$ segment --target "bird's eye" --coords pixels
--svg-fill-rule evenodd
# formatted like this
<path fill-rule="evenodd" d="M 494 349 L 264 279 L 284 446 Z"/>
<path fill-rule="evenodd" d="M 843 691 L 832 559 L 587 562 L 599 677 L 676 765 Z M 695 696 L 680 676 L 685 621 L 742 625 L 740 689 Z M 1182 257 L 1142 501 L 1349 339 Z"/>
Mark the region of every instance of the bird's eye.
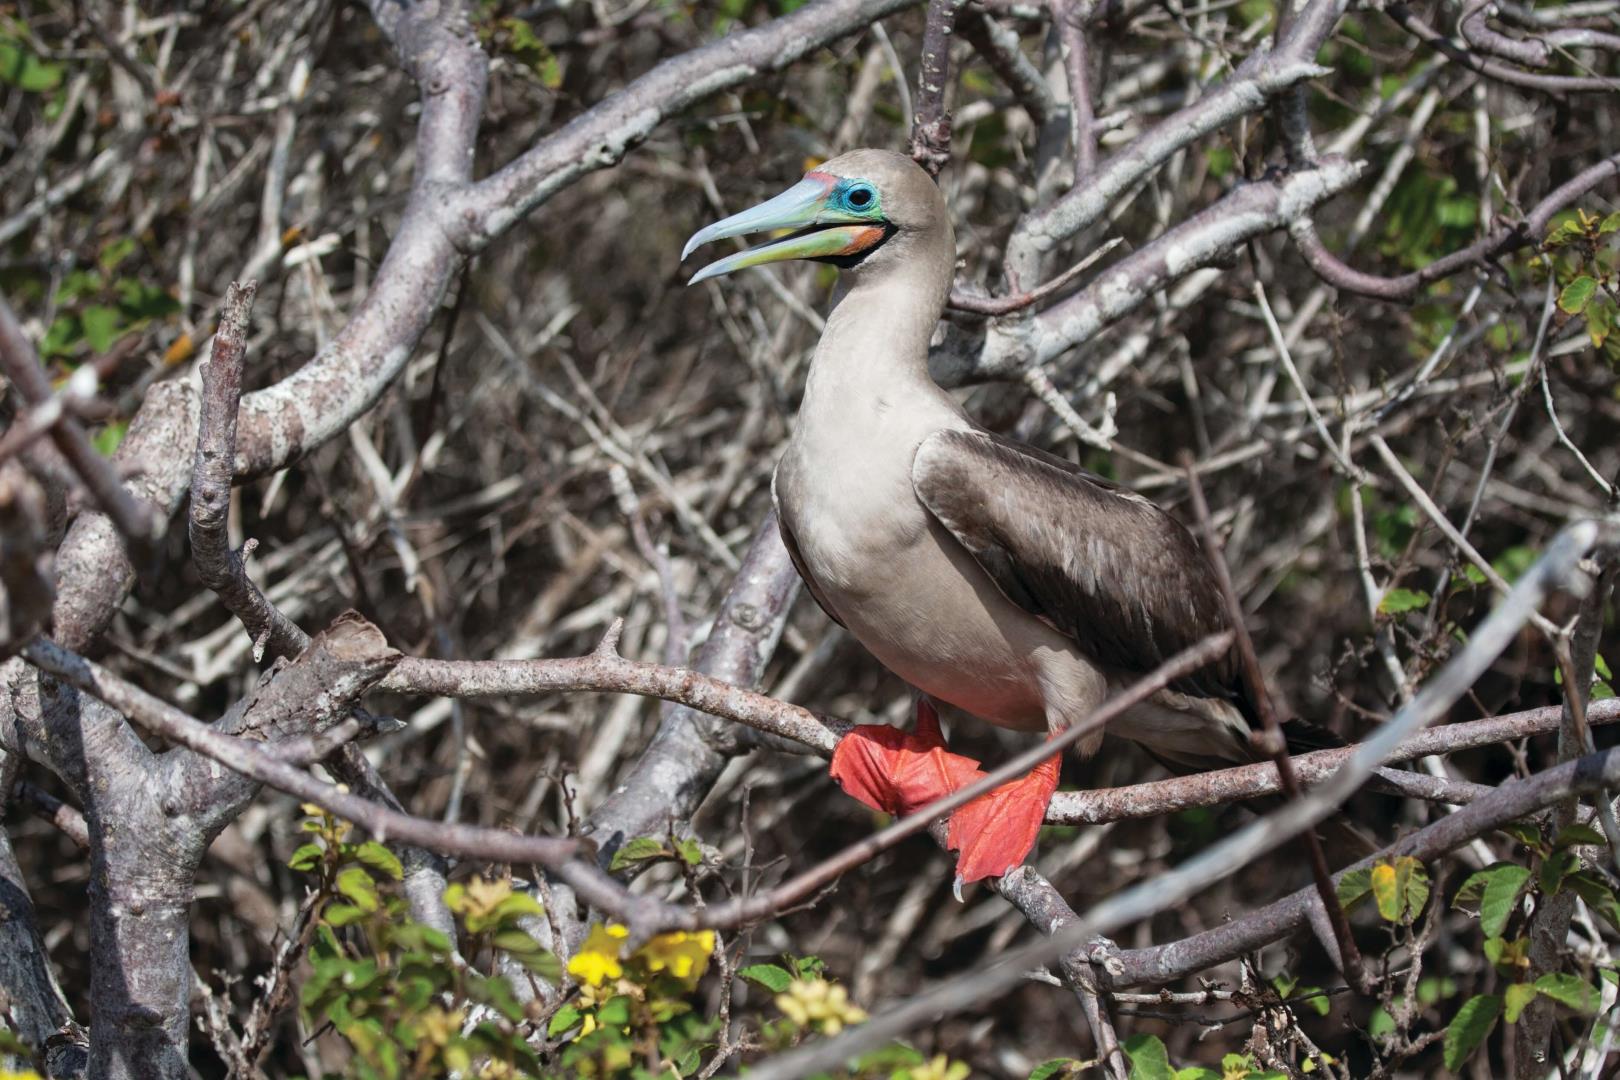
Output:
<path fill-rule="evenodd" d="M 863 208 L 869 205 L 873 199 L 873 193 L 871 189 L 866 187 L 856 187 L 851 190 L 847 197 L 850 204 L 857 208 Z"/>

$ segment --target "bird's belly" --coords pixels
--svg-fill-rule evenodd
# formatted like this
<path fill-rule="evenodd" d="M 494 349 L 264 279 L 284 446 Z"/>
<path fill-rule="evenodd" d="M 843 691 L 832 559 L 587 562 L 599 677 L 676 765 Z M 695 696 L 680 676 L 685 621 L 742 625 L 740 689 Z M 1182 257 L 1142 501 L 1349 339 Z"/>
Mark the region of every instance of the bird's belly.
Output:
<path fill-rule="evenodd" d="M 860 528 L 829 530 L 802 551 L 811 574 L 852 634 L 891 671 L 920 690 L 1001 727 L 1046 731 L 1048 723 L 1041 682 L 1041 650 L 1067 649 L 1069 643 L 1008 601 L 984 578 L 968 554 L 920 509 L 911 525 L 878 537 Z"/>

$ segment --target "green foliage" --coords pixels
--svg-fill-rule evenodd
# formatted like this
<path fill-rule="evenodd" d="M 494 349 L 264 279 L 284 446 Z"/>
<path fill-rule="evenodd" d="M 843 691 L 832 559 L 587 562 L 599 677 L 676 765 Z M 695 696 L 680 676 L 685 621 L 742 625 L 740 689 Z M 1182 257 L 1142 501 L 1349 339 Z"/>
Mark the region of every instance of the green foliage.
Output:
<path fill-rule="evenodd" d="M 1167 1050 L 1160 1039 L 1153 1035 L 1139 1034 L 1126 1040 L 1124 1047 L 1130 1066 L 1130 1080 L 1172 1080 L 1174 1074 L 1170 1064 Z"/>
<path fill-rule="evenodd" d="M 1502 862 L 1476 872 L 1466 879 L 1454 899 L 1453 906 L 1466 909 L 1477 909 L 1481 920 L 1481 926 L 1487 937 L 1501 937 L 1531 877 L 1531 870 L 1517 864 Z"/>
<path fill-rule="evenodd" d="M 1389 615 L 1399 614 L 1424 608 L 1430 601 L 1430 594 L 1421 590 L 1411 590 L 1403 588 L 1394 588 L 1385 593 L 1378 606 L 1378 613 Z"/>
<path fill-rule="evenodd" d="M 122 237 L 103 246 L 95 269 L 77 269 L 65 274 L 54 298 L 60 310 L 41 340 L 38 351 L 44 360 L 72 356 L 87 348 L 90 354 L 106 353 L 122 336 L 179 312 L 181 306 L 166 290 L 137 278 L 116 273 L 136 250 L 134 238 Z"/>
<path fill-rule="evenodd" d="M 1478 198 L 1461 190 L 1457 177 L 1451 174 L 1410 167 L 1403 174 L 1386 204 L 1383 215 L 1384 229 L 1381 245 L 1382 251 L 1410 269 L 1421 268 L 1445 253 L 1464 246 L 1472 240 L 1478 214 Z"/>
<path fill-rule="evenodd" d="M 1220 1072 L 1199 1066 L 1177 1068 L 1170 1062 L 1167 1049 L 1159 1037 L 1149 1034 L 1137 1034 L 1125 1040 L 1123 1047 L 1130 1065 L 1129 1080 L 1287 1080 L 1283 1073 L 1262 1069 L 1251 1056 L 1244 1054 L 1228 1054 L 1223 1057 Z M 1060 1071 L 1040 1073 L 1041 1069 L 1060 1064 L 1068 1067 L 1071 1058 L 1045 1063 L 1032 1074 L 1030 1080 L 1036 1080 L 1036 1076 L 1063 1076 L 1071 1074 Z M 1305 1071 L 1312 1071 L 1308 1061 Z M 1084 1068 L 1082 1064 L 1076 1063 L 1074 1067 Z"/>
<path fill-rule="evenodd" d="M 1612 367 L 1620 364 L 1620 337 L 1612 334 L 1620 318 L 1620 253 L 1615 244 L 1620 238 L 1620 211 L 1600 217 L 1578 209 L 1557 216 L 1541 247 L 1541 254 L 1531 260 L 1532 269 L 1544 274 L 1550 271 L 1558 290 L 1557 304 L 1561 317 L 1583 319 L 1592 345 L 1600 350 Z"/>
<path fill-rule="evenodd" d="M 745 979 L 757 983 L 773 993 L 781 993 L 787 990 L 794 978 L 789 971 L 775 964 L 757 964 L 739 970 L 738 975 Z"/>
<path fill-rule="evenodd" d="M 519 17 L 502 18 L 483 41 L 494 53 L 507 55 L 532 73 L 542 86 L 550 90 L 557 90 L 562 84 L 562 67 L 556 55 L 545 42 L 538 37 L 529 23 Z"/>
<path fill-rule="evenodd" d="M 56 89 L 65 78 L 65 67 L 58 63 L 47 62 L 34 53 L 25 42 L 5 31 L 0 31 L 0 82 L 28 93 L 47 93 Z"/>
<path fill-rule="evenodd" d="M 1272 985 L 1280 997 L 1290 1004 L 1302 1005 L 1320 1016 L 1326 1016 L 1331 1010 L 1331 1002 L 1320 986 L 1301 986 L 1293 976 L 1282 974 L 1273 978 Z"/>
<path fill-rule="evenodd" d="M 701 845 L 693 838 L 676 838 L 667 843 L 653 837 L 638 837 L 626 841 L 614 854 L 609 867 L 611 872 L 618 872 L 645 862 L 680 860 L 690 866 L 702 865 L 703 857 Z"/>
<path fill-rule="evenodd" d="M 311 1028 L 328 1024 L 348 1041 L 354 1052 L 352 1075 L 367 1080 L 466 1072 L 477 1061 L 483 1077 L 538 1076 L 542 1063 L 523 1032 L 529 1017 L 504 978 L 481 973 L 461 958 L 451 937 L 408 919 L 406 902 L 396 893 L 404 869 L 395 855 L 376 841 L 350 842 L 350 826 L 314 806 L 304 807 L 310 816 L 301 827 L 313 837 L 294 852 L 288 865 L 314 876 L 316 913 L 309 957 L 311 973 L 300 991 L 300 1005 Z M 506 882 L 475 878 L 447 889 L 445 900 L 471 944 L 466 953 L 505 952 L 545 979 L 560 979 L 561 963 L 520 928 L 522 918 L 542 913 L 538 904 Z"/>
<path fill-rule="evenodd" d="M 1455 1072 L 1483 1043 L 1494 1028 L 1505 1006 L 1502 997 L 1495 995 L 1478 995 L 1466 1002 L 1446 1030 L 1443 1042 L 1443 1057 L 1446 1067 Z"/>
<path fill-rule="evenodd" d="M 1373 897 L 1381 917 L 1390 922 L 1400 922 L 1415 918 L 1426 904 L 1430 894 L 1430 882 L 1426 871 L 1420 861 L 1409 855 L 1382 859 L 1371 867 L 1346 873 L 1339 881 L 1337 892 L 1341 904 L 1348 909 L 1369 896 Z"/>

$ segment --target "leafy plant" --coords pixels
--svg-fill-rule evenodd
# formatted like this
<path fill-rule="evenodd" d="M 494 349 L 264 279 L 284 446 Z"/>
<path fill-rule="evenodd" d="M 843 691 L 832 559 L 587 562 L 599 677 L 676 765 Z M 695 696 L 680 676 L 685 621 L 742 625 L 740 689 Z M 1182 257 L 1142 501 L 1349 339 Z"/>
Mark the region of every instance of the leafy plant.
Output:
<path fill-rule="evenodd" d="M 1620 234 L 1620 210 L 1600 218 L 1578 208 L 1556 219 L 1541 247 L 1541 254 L 1530 261 L 1533 268 L 1553 274 L 1560 319 L 1582 319 L 1594 348 L 1599 348 L 1611 365 L 1620 363 L 1620 337 L 1613 333 L 1620 319 L 1620 277 L 1620 250 L 1616 250 Z"/>

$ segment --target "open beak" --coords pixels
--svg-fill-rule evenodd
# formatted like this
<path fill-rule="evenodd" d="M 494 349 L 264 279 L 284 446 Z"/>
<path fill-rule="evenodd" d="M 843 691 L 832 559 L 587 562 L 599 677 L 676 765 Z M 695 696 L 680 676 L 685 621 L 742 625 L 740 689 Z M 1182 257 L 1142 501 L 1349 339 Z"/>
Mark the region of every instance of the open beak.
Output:
<path fill-rule="evenodd" d="M 825 173 L 811 172 L 799 183 L 770 200 L 701 229 L 688 240 L 682 254 L 683 261 L 695 249 L 714 240 L 760 232 L 787 229 L 796 231 L 779 241 L 733 254 L 706 266 L 691 278 L 689 285 L 745 268 L 780 261 L 853 255 L 872 247 L 884 237 L 884 226 L 868 217 L 830 205 L 839 178 Z"/>

